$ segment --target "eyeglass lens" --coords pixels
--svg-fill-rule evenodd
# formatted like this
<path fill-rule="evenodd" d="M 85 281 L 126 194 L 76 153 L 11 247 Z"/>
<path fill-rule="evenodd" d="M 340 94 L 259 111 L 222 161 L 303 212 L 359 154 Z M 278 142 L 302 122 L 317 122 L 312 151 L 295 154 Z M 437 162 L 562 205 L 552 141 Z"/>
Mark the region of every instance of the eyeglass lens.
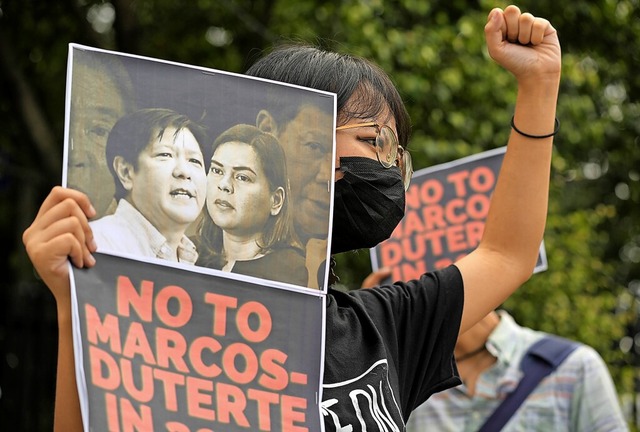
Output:
<path fill-rule="evenodd" d="M 401 169 L 403 176 L 403 181 L 405 186 L 405 190 L 407 190 L 409 186 L 413 172 L 412 161 L 410 153 L 406 150 L 403 150 L 402 157 L 402 162 L 401 160 L 402 165 Z"/>
<path fill-rule="evenodd" d="M 398 157 L 398 152 L 400 152 L 401 160 L 398 160 L 403 177 L 403 181 L 406 190 L 408 188 L 413 172 L 412 162 L 410 153 L 406 150 L 399 150 L 399 144 L 393 130 L 387 126 L 381 126 L 376 139 L 377 155 L 379 161 L 385 168 L 389 168 L 394 165 Z"/>
<path fill-rule="evenodd" d="M 378 135 L 376 139 L 376 143 L 379 161 L 386 169 L 394 165 L 397 155 L 398 143 L 392 130 L 387 126 L 382 126 L 379 131 Z"/>

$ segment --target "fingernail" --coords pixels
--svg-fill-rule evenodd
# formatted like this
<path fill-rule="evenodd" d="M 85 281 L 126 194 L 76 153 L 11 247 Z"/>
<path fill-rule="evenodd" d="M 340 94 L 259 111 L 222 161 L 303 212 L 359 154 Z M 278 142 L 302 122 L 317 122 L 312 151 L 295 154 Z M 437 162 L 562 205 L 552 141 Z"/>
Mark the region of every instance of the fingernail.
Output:
<path fill-rule="evenodd" d="M 85 260 L 86 264 L 86 266 L 93 266 L 96 262 L 95 257 L 94 259 L 93 255 L 89 254 L 86 258 Z"/>

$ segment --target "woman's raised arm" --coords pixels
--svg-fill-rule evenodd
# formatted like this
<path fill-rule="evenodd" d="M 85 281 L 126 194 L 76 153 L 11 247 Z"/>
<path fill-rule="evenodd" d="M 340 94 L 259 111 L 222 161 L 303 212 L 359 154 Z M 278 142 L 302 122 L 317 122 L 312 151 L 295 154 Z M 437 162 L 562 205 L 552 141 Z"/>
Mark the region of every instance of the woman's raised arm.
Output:
<path fill-rule="evenodd" d="M 516 6 L 509 6 L 505 10 L 497 9 L 492 10 L 485 28 L 485 36 L 489 53 L 495 61 L 514 75 L 519 85 L 513 123 L 518 130 L 512 129 L 497 185 L 493 195 L 482 241 L 476 250 L 456 263 L 462 274 L 465 287 L 465 298 L 461 329 L 462 333 L 497 307 L 532 275 L 542 239 L 547 215 L 548 194 L 553 135 L 556 130 L 556 108 L 561 70 L 561 50 L 556 31 L 548 21 L 520 11 Z"/>

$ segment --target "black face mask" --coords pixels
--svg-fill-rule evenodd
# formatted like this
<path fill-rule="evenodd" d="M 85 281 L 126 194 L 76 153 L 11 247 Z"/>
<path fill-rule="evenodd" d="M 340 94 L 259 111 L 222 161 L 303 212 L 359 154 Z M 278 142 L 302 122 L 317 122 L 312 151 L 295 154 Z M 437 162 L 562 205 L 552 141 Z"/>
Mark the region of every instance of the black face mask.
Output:
<path fill-rule="evenodd" d="M 382 241 L 388 239 L 404 215 L 405 203 L 405 191 L 400 170 L 397 166 L 385 170 L 377 160 L 360 157 L 342 157 L 339 162 L 344 176 L 335 183 L 332 241 L 331 252 L 333 254 L 357 249 L 373 247 Z"/>

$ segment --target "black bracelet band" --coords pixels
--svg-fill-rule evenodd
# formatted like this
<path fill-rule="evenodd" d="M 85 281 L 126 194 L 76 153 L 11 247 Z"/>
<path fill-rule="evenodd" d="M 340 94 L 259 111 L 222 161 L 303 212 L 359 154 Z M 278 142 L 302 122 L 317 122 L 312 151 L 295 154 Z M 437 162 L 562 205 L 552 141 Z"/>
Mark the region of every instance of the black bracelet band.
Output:
<path fill-rule="evenodd" d="M 537 139 L 541 139 L 548 138 L 554 136 L 558 133 L 560 125 L 558 118 L 555 118 L 555 127 L 553 132 L 548 134 L 542 135 L 533 135 L 523 132 L 516 127 L 514 121 L 514 116 L 512 116 L 511 122 L 511 126 L 514 131 L 523 136 L 528 138 Z"/>

